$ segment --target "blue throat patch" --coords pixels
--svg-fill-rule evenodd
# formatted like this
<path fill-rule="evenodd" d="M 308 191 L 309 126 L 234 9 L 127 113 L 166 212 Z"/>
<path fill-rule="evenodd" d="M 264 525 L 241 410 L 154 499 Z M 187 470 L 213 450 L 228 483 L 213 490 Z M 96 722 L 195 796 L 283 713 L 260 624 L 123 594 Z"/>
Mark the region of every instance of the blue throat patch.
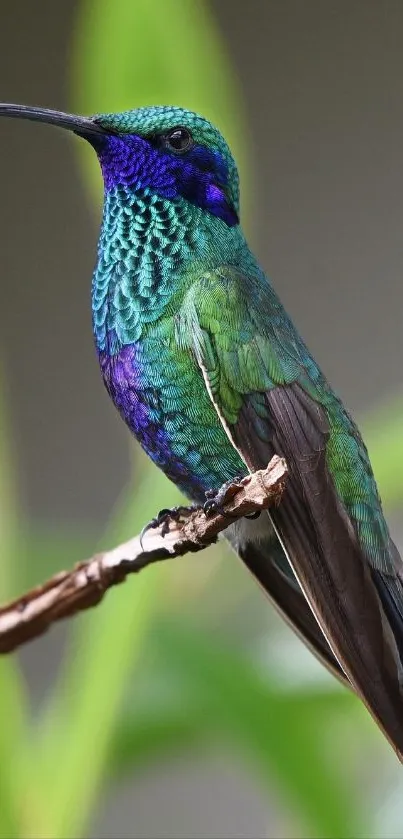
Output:
<path fill-rule="evenodd" d="M 228 171 L 227 163 L 218 151 L 212 151 L 201 145 L 195 146 L 184 156 L 171 154 L 153 146 L 152 142 L 134 134 L 116 135 L 112 134 L 97 140 L 97 152 L 101 165 L 106 191 L 122 186 L 137 191 L 150 192 L 163 198 L 174 201 L 178 198 L 182 198 L 221 219 L 230 227 L 239 223 L 238 216 L 228 197 L 227 191 Z"/>

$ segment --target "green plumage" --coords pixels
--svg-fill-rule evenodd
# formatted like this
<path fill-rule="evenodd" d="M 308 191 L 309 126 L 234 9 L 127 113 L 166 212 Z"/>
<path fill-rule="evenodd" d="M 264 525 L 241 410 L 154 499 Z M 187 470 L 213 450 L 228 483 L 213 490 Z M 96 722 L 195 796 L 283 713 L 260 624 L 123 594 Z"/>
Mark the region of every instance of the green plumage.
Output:
<path fill-rule="evenodd" d="M 110 188 L 110 173 L 115 163 L 100 157 L 107 186 L 99 258 L 93 289 L 96 313 L 102 298 L 103 323 L 95 318 L 95 333 L 106 386 L 118 409 L 150 456 L 189 497 L 200 502 L 207 489 L 217 489 L 237 474 L 264 467 L 274 453 L 284 456 L 291 472 L 282 504 L 259 523 L 228 527 L 228 539 L 282 613 L 323 661 L 341 678 L 352 683 L 399 752 L 403 752 L 401 652 L 403 633 L 403 593 L 401 563 L 388 531 L 366 449 L 356 426 L 320 371 L 248 247 L 236 218 L 238 210 L 238 178 L 227 145 L 207 121 L 179 109 L 153 109 L 98 118 L 105 128 L 136 132 L 154 147 L 156 134 L 180 124 L 192 139 L 190 158 L 184 154 L 173 197 L 170 164 L 165 190 L 151 181 L 145 192 L 117 179 Z M 158 165 L 166 160 L 147 150 L 145 168 Z M 190 169 L 196 159 L 197 173 Z"/>
<path fill-rule="evenodd" d="M 261 395 L 278 386 L 299 383 L 311 398 L 322 405 L 329 421 L 330 433 L 326 448 L 326 462 L 338 493 L 356 527 L 362 546 L 370 561 L 380 568 L 387 569 L 390 561 L 389 537 L 367 451 L 354 423 L 326 381 L 289 319 L 270 285 L 248 258 L 249 275 L 242 274 L 239 268 L 224 265 L 186 284 L 180 295 L 176 296 L 172 314 L 164 317 L 150 330 L 150 334 L 165 336 L 175 360 L 175 367 L 184 373 L 194 352 L 199 366 L 191 373 L 200 381 L 200 370 L 204 374 L 210 395 L 229 431 L 237 424 L 244 397 L 251 396 L 254 409 L 254 432 L 264 442 L 267 436 L 268 408 Z M 208 415 L 207 407 L 200 394 L 192 413 L 197 412 L 199 422 Z M 221 450 L 234 451 L 228 439 L 222 433 L 220 441 Z M 217 415 L 210 415 L 210 423 L 216 428 Z"/>
<path fill-rule="evenodd" d="M 224 138 L 205 118 L 181 108 L 161 106 L 87 118 L 16 105 L 1 105 L 0 114 L 44 121 L 66 127 L 90 141 L 99 156 L 105 187 L 104 211 L 92 292 L 94 336 L 105 385 L 121 415 L 152 459 L 192 499 L 202 503 L 206 490 L 215 490 L 238 474 L 265 467 L 275 452 L 286 459 L 289 473 L 281 503 L 255 521 L 242 520 L 226 528 L 226 536 L 279 611 L 318 656 L 338 677 L 356 690 L 402 759 L 403 751 L 403 573 L 401 558 L 391 541 L 365 445 L 353 421 L 319 369 L 245 241 L 239 222 L 239 186 L 237 168 Z"/>

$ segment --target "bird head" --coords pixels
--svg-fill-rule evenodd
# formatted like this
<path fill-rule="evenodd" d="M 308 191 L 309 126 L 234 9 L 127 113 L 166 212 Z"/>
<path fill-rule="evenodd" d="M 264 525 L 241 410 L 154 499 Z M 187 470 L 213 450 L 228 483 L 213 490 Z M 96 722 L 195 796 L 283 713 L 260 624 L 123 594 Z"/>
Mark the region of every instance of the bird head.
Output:
<path fill-rule="evenodd" d="M 24 118 L 55 125 L 74 132 L 88 141 L 96 151 L 101 167 L 106 191 L 117 189 L 154 194 L 172 202 L 184 200 L 221 219 L 230 227 L 238 224 L 239 202 L 239 183 L 236 165 L 226 142 L 218 130 L 206 119 L 186 109 L 170 106 L 154 106 L 117 113 L 101 114 L 88 118 L 42 108 L 0 103 L 0 116 Z"/>

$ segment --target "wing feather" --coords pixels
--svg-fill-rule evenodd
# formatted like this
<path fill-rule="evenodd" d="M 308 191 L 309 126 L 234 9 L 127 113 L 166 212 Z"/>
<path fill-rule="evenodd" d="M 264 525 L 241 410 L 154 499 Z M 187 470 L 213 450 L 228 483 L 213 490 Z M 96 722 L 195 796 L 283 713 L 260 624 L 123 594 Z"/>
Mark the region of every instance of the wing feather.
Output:
<path fill-rule="evenodd" d="M 318 624 L 340 666 L 402 759 L 403 751 L 403 702 L 402 679 L 403 617 L 402 563 L 391 542 L 365 447 L 354 424 L 324 378 L 266 280 L 256 275 L 251 278 L 227 267 L 202 279 L 194 299 L 191 333 L 197 336 L 193 344 L 195 356 L 209 385 L 209 394 L 226 430 L 250 470 L 266 466 L 273 452 L 286 458 L 290 473 L 285 493 L 279 507 L 270 511 L 270 518 L 291 566 Z M 329 658 L 305 614 L 294 622 L 323 658 Z M 262 575 L 261 560 L 249 555 L 249 565 Z M 277 581 L 268 571 L 266 585 L 274 592 Z M 291 614 L 296 605 L 289 600 L 287 608 Z M 277 591 L 276 598 L 281 607 L 282 592 Z"/>

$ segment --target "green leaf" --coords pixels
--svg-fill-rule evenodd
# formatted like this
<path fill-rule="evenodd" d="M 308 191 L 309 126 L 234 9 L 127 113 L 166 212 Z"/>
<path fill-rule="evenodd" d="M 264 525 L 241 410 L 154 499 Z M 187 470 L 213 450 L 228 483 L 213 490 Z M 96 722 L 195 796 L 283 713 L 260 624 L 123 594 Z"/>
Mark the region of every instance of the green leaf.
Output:
<path fill-rule="evenodd" d="M 22 811 L 21 804 L 24 792 L 28 798 L 28 776 L 26 758 L 28 759 L 30 742 L 27 727 L 27 710 L 25 706 L 25 693 L 23 683 L 16 658 L 7 660 L 3 658 L 0 662 L 0 714 L 1 718 L 0 733 L 0 835 L 1 839 L 10 839 L 19 836 L 28 813 Z"/>
<path fill-rule="evenodd" d="M 136 709 L 127 714 L 124 719 L 120 720 L 111 742 L 111 749 L 108 762 L 108 771 L 114 778 L 123 776 L 127 772 L 137 768 L 143 768 L 147 762 L 182 750 L 194 746 L 203 738 L 203 744 L 210 733 L 209 727 L 206 723 L 206 710 L 198 707 L 186 709 L 169 706 L 149 711 Z"/>
<path fill-rule="evenodd" d="M 160 568 L 150 568 L 108 594 L 102 606 L 76 620 L 69 657 L 64 666 L 62 676 L 48 707 L 41 733 L 41 753 L 48 781 L 52 780 L 52 799 L 49 804 L 53 834 L 57 836 L 80 835 L 90 815 L 102 780 L 107 770 L 107 760 L 116 720 L 119 714 L 126 686 L 140 657 L 150 623 L 158 606 L 163 585 L 163 575 Z M 130 492 L 104 543 L 105 547 L 136 533 L 172 496 L 172 490 L 167 480 L 153 468 L 147 468 L 139 477 L 139 496 Z M 59 768 L 55 776 L 54 765 Z"/>
<path fill-rule="evenodd" d="M 87 0 L 82 4 L 78 21 L 75 56 L 72 75 L 73 89 L 72 99 L 76 109 L 84 113 L 119 111 L 154 104 L 179 105 L 197 111 L 213 121 L 222 130 L 238 161 L 243 189 L 242 211 L 248 219 L 251 172 L 246 165 L 248 141 L 246 120 L 234 70 L 229 61 L 224 43 L 220 38 L 212 15 L 203 0 L 165 0 L 157 6 L 148 0 Z M 99 192 L 101 183 L 95 155 L 83 146 L 82 152 L 86 162 L 86 176 L 91 168 L 92 185 Z"/>
<path fill-rule="evenodd" d="M 346 766 L 334 765 L 328 746 L 327 738 L 321 738 L 320 716 L 323 724 L 332 725 L 329 706 L 324 705 L 322 715 L 317 713 L 320 700 L 318 694 L 312 704 L 297 691 L 285 695 L 272 686 L 269 679 L 263 679 L 248 662 L 219 646 L 216 639 L 190 631 L 189 625 L 163 625 L 158 635 L 160 652 L 166 664 L 171 667 L 172 676 L 178 672 L 187 685 L 188 692 L 199 701 L 208 702 L 210 718 L 219 730 L 226 731 L 234 745 L 241 746 L 244 752 L 259 768 L 263 779 L 270 785 L 276 780 L 282 793 L 300 815 L 310 836 L 339 838 L 363 835 L 346 777 Z M 355 701 L 347 694 L 340 691 L 341 703 Z"/>
<path fill-rule="evenodd" d="M 29 745 L 26 692 L 17 657 L 0 660 L 0 837 L 16 837 L 26 814 L 21 812 L 21 795 L 26 786 L 27 777 L 24 772 Z M 6 401 L 6 390 L 0 376 L 0 557 L 0 595 L 3 603 L 17 593 L 19 588 L 22 542 L 20 535 L 21 526 L 18 508 L 15 475 L 13 465 L 12 436 Z"/>

